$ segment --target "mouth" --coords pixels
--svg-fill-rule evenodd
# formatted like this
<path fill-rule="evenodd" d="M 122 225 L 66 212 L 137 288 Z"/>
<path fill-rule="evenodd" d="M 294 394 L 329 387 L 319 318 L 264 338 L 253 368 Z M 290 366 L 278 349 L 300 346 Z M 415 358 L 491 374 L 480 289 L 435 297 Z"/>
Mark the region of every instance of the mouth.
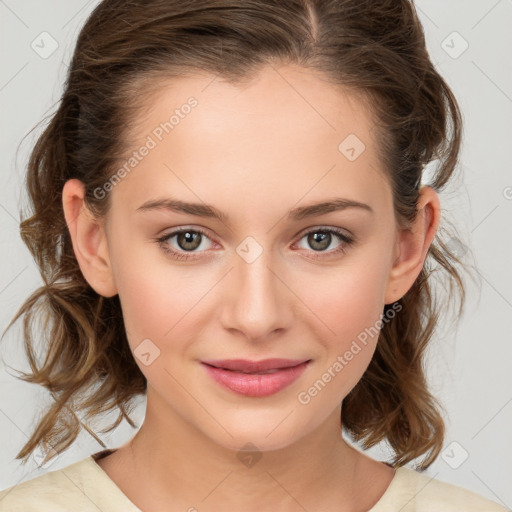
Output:
<path fill-rule="evenodd" d="M 220 360 L 210 360 L 202 361 L 202 363 L 215 368 L 247 374 L 265 374 L 274 373 L 280 370 L 294 367 L 311 361 L 311 359 L 282 359 L 275 358 L 258 361 L 254 361 L 242 359 Z"/>
<path fill-rule="evenodd" d="M 312 360 L 292 360 L 274 359 L 262 361 L 233 360 L 213 361 L 201 361 L 202 365 L 213 380 L 225 388 L 242 395 L 254 397 L 262 397 L 271 395 L 285 388 L 300 377 Z"/>

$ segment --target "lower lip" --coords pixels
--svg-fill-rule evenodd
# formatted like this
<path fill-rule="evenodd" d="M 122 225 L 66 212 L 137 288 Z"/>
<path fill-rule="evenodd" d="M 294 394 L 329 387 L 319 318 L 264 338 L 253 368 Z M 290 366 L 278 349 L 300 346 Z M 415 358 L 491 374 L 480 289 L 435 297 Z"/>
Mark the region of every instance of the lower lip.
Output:
<path fill-rule="evenodd" d="M 215 381 L 229 389 L 239 394 L 247 396 L 260 397 L 268 396 L 278 392 L 286 387 L 296 380 L 305 370 L 309 362 L 305 362 L 294 367 L 286 368 L 270 374 L 249 374 L 232 371 L 214 367 L 202 363 L 209 374 Z"/>

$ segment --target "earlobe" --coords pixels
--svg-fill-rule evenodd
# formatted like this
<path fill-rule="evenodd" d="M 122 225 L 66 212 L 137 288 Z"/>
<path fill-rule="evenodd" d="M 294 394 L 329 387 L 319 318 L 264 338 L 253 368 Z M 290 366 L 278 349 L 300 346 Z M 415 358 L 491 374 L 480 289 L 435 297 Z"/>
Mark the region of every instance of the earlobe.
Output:
<path fill-rule="evenodd" d="M 417 207 L 418 211 L 417 217 L 409 230 L 401 230 L 397 238 L 397 246 L 398 256 L 391 267 L 385 298 L 385 304 L 390 304 L 402 298 L 412 286 L 422 270 L 427 253 L 437 231 L 440 220 L 440 202 L 437 194 L 431 187 L 423 186 L 420 190 L 420 196 Z"/>
<path fill-rule="evenodd" d="M 117 294 L 117 290 L 114 280 L 109 254 L 105 230 L 102 220 L 94 216 L 84 203 L 85 187 L 79 179 L 70 179 L 65 183 L 62 193 L 62 200 L 65 219 L 71 238 L 74 253 L 84 277 L 91 287 L 99 294 L 105 297 L 111 297 Z"/>

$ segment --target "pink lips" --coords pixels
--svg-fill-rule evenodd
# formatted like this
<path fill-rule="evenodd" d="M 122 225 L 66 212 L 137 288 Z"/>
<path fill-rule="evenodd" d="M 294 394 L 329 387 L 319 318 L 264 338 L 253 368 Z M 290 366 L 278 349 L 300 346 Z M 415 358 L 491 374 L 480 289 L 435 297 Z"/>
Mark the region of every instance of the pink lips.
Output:
<path fill-rule="evenodd" d="M 262 361 L 236 360 L 210 360 L 202 361 L 202 365 L 215 381 L 233 391 L 246 396 L 267 396 L 275 393 L 283 389 L 297 379 L 305 370 L 310 360 L 268 359 Z"/>

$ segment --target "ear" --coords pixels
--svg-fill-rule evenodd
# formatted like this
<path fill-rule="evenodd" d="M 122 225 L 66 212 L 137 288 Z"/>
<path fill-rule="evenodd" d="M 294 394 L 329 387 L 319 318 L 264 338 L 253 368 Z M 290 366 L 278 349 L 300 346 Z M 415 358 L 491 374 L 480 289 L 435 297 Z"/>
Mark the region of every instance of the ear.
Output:
<path fill-rule="evenodd" d="M 70 179 L 65 183 L 62 193 L 62 200 L 65 219 L 71 237 L 73 249 L 77 260 L 85 279 L 98 294 L 108 298 L 118 294 L 114 280 L 108 250 L 107 240 L 103 220 L 93 215 L 84 203 L 85 187 L 79 179 Z"/>
<path fill-rule="evenodd" d="M 399 232 L 395 251 L 397 255 L 390 272 L 385 299 L 385 304 L 390 304 L 400 299 L 411 288 L 422 269 L 425 258 L 439 226 L 440 218 L 440 203 L 437 193 L 430 187 L 424 186 L 420 188 L 417 208 L 418 212 L 415 220 L 410 229 L 404 229 Z"/>

